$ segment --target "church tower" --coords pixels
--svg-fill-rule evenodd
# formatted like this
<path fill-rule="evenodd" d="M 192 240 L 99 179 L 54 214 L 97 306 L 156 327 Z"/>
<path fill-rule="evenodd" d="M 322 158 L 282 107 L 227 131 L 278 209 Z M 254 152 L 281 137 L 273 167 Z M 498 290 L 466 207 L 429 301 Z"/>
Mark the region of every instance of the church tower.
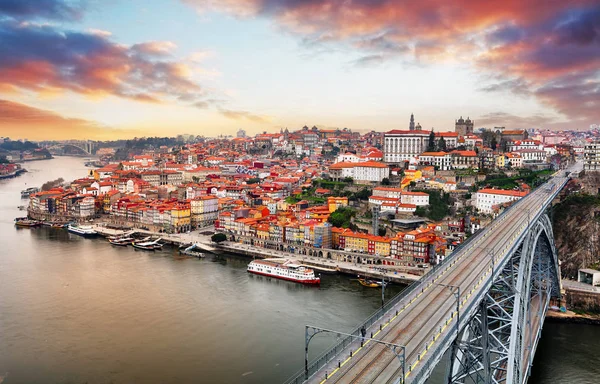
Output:
<path fill-rule="evenodd" d="M 415 127 L 414 114 L 411 114 L 409 128 L 410 131 L 414 131 L 415 129 Z"/>

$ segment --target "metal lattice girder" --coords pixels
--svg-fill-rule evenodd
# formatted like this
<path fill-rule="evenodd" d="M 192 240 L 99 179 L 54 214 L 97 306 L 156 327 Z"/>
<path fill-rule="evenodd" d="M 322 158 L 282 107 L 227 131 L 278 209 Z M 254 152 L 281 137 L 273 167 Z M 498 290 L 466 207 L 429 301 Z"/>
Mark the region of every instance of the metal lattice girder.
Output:
<path fill-rule="evenodd" d="M 551 224 L 547 215 L 542 215 L 536 222 L 532 224 L 520 243 L 502 265 L 497 266 L 493 281 L 475 313 L 463 328 L 452 350 L 448 374 L 448 383 L 525 383 L 540 334 L 543 321 L 550 296 L 558 296 L 560 293 L 558 261 L 554 244 Z M 536 304 L 536 309 L 532 310 L 532 303 Z"/>

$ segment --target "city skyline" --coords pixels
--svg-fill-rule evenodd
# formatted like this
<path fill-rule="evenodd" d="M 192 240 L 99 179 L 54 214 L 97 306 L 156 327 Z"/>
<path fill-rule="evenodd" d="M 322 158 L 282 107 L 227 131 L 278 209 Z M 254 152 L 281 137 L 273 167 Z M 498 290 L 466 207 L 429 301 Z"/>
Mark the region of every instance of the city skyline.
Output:
<path fill-rule="evenodd" d="M 449 131 L 459 116 L 473 118 L 477 127 L 501 125 L 510 128 L 586 129 L 599 122 L 600 5 L 592 1 L 552 2 L 504 2 L 500 5 L 464 0 L 447 4 L 436 0 L 416 3 L 356 0 L 339 4 L 330 0 L 293 1 L 263 0 L 215 0 L 129 1 L 6 0 L 0 3 L 0 49 L 5 53 L 0 60 L 0 131 L 3 136 L 33 139 L 109 139 L 185 133 L 205 136 L 234 135 L 240 127 L 252 135 L 258 132 L 317 125 L 323 128 L 349 128 L 356 131 L 407 129 L 411 112 L 424 130 Z"/>

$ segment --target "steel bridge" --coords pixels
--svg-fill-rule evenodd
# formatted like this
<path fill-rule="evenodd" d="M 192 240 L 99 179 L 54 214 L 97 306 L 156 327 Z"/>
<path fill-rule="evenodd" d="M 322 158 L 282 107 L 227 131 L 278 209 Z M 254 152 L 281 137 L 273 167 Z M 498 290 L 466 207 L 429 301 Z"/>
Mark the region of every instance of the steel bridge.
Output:
<path fill-rule="evenodd" d="M 553 200 L 569 180 L 567 171 L 559 171 L 546 183 L 508 208 L 488 226 L 463 244 L 419 281 L 413 284 L 352 332 L 345 333 L 306 325 L 305 334 L 306 367 L 286 383 L 390 383 L 424 383 L 444 356 L 449 356 L 445 383 L 501 383 L 522 384 L 527 381 L 546 313 L 551 297 L 560 297 L 560 273 L 549 213 Z M 308 357 L 310 341 L 316 336 L 326 333 L 338 334 L 339 342 L 309 364 Z"/>

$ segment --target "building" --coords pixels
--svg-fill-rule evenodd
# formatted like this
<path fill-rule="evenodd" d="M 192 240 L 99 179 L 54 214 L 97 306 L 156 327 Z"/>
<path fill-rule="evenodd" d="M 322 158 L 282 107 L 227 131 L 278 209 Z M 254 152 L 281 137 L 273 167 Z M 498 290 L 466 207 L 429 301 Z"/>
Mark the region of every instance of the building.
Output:
<path fill-rule="evenodd" d="M 578 282 L 600 287 L 600 271 L 592 269 L 580 269 L 578 272 Z"/>
<path fill-rule="evenodd" d="M 498 206 L 513 202 L 527 195 L 528 192 L 511 190 L 504 190 L 485 188 L 474 194 L 474 207 L 482 213 L 489 214 L 494 213 L 494 209 Z"/>
<path fill-rule="evenodd" d="M 471 121 L 469 117 L 465 120 L 461 117 L 457 120 L 455 122 L 455 131 L 458 135 L 458 136 L 462 137 L 473 134 L 474 122 L 475 121 Z"/>
<path fill-rule="evenodd" d="M 388 178 L 390 174 L 390 168 L 385 164 L 380 162 L 368 161 L 369 162 L 356 163 L 354 167 L 354 181 L 358 183 L 381 182 L 384 178 Z"/>
<path fill-rule="evenodd" d="M 384 144 L 383 148 L 384 156 L 384 161 L 387 163 L 397 163 L 412 160 L 427 150 L 429 142 L 429 133 L 421 130 L 411 130 L 407 131 L 401 130 L 392 130 L 384 134 Z"/>
<path fill-rule="evenodd" d="M 589 143 L 584 146 L 584 164 L 583 169 L 586 171 L 600 171 L 600 141 L 594 141 L 596 142 Z"/>
<path fill-rule="evenodd" d="M 445 152 L 424 152 L 418 156 L 420 166 L 421 165 L 430 165 L 434 166 L 438 170 L 448 170 L 452 169 L 452 158 L 450 154 Z"/>

